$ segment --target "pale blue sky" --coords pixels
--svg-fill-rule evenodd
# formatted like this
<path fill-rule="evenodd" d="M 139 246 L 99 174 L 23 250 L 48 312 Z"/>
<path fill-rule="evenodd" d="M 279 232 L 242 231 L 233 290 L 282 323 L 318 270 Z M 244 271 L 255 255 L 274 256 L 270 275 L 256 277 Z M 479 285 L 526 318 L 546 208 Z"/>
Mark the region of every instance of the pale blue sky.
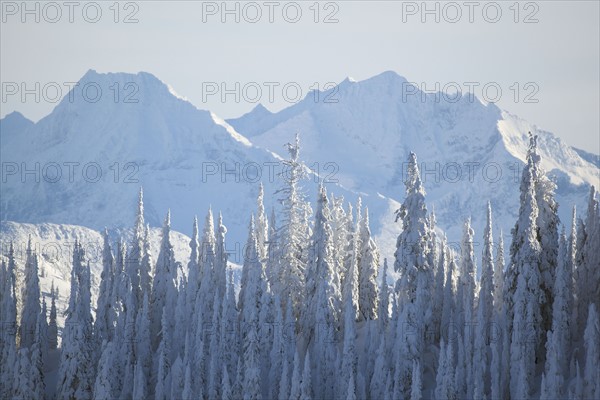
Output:
<path fill-rule="evenodd" d="M 462 16 L 456 24 L 446 21 L 455 17 L 456 9 L 439 2 L 440 23 L 431 14 L 423 24 L 420 9 L 413 15 L 408 15 L 413 3 L 421 8 L 421 2 L 343 1 L 327 6 L 320 2 L 319 24 L 314 22 L 314 1 L 298 2 L 303 14 L 296 24 L 285 21 L 282 9 L 286 5 L 288 18 L 294 18 L 294 8 L 284 1 L 274 10 L 274 23 L 268 23 L 268 4 L 257 2 L 263 14 L 257 23 L 245 22 L 243 13 L 244 2 L 239 2 L 241 22 L 235 23 L 231 14 L 225 24 L 220 21 L 221 14 L 203 16 L 203 10 L 222 3 L 185 1 L 175 2 L 153 1 L 137 2 L 136 24 L 114 23 L 113 1 L 101 2 L 102 15 L 96 24 L 85 22 L 82 11 L 84 2 L 73 12 L 74 23 L 69 23 L 68 8 L 61 6 L 62 18 L 56 23 L 45 22 L 42 7 L 38 24 L 32 15 L 25 15 L 27 22 L 21 22 L 21 9 L 14 16 L 12 5 L 20 7 L 21 2 L 3 2 L 0 34 L 0 70 L 2 82 L 48 83 L 77 81 L 89 68 L 102 72 L 151 72 L 200 108 L 209 109 L 224 118 L 235 117 L 248 111 L 256 105 L 242 100 L 237 104 L 231 95 L 222 103 L 220 96 L 208 96 L 203 103 L 203 82 L 224 82 L 232 88 L 234 83 L 297 82 L 305 94 L 315 83 L 339 82 L 347 76 L 362 80 L 387 70 L 393 70 L 412 81 L 433 89 L 438 81 L 441 87 L 450 82 L 458 82 L 466 92 L 465 82 L 480 82 L 474 94 L 481 96 L 481 85 L 495 81 L 503 92 L 497 105 L 559 135 L 572 145 L 600 154 L 599 92 L 600 84 L 600 10 L 598 1 L 548 1 L 519 3 L 519 22 L 515 23 L 514 1 L 498 2 L 502 15 L 497 23 L 487 22 L 483 17 L 494 18 L 495 10 L 491 2 L 479 2 L 473 13 L 474 22 L 469 22 L 469 9 L 460 1 Z M 55 105 L 43 99 L 37 104 L 31 96 L 24 102 L 17 96 L 9 96 L 0 103 L 0 117 L 17 109 L 30 119 L 37 120 L 50 112 Z M 280 90 L 276 89 L 274 101 L 270 102 L 264 85 L 261 103 L 271 110 L 278 110 L 287 105 Z M 533 96 L 539 103 L 525 103 L 522 98 L 536 87 L 540 90 Z M 136 9 L 121 2 L 119 20 Z M 322 23 L 323 17 L 334 11 L 337 23 Z M 538 23 L 523 23 L 524 18 L 532 13 Z M 515 82 L 519 85 L 521 98 L 514 100 Z M 54 18 L 55 10 L 45 9 L 47 19 Z M 248 19 L 254 17 L 255 9 L 246 8 Z M 94 18 L 94 9 L 88 7 L 86 16 Z M 428 7 L 435 7 L 436 2 L 428 2 Z M 235 2 L 228 2 L 229 7 L 235 7 Z M 532 81 L 536 86 L 523 86 Z"/>

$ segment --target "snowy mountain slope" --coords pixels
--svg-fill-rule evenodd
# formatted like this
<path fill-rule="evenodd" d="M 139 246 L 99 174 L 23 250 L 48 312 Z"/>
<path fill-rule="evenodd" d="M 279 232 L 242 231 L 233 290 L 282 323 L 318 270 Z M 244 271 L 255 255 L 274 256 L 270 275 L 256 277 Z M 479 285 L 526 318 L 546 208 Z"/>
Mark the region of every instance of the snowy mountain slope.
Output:
<path fill-rule="evenodd" d="M 596 166 L 600 168 L 600 155 L 590 153 L 578 148 L 573 148 L 573 149 L 580 157 Z"/>
<path fill-rule="evenodd" d="M 33 249 L 39 255 L 40 291 L 50 307 L 50 291 L 52 283 L 59 289 L 59 297 L 57 301 L 59 327 L 64 325 L 64 316 L 62 312 L 67 309 L 70 291 L 70 277 L 72 265 L 72 253 L 75 240 L 79 241 L 86 252 L 86 257 L 90 262 L 92 281 L 91 287 L 92 293 L 92 305 L 95 307 L 99 287 L 102 264 L 103 239 L 101 233 L 82 226 L 51 224 L 47 223 L 39 224 L 30 224 L 10 222 L 0 222 L 0 238 L 1 257 L 5 257 L 8 253 L 11 241 L 14 245 L 18 271 L 18 280 L 23 278 L 27 246 L 30 234 L 32 239 Z M 171 231 L 171 242 L 173 246 L 176 260 L 182 264 L 183 269 L 187 274 L 187 266 L 190 256 L 189 237 L 176 231 Z M 156 261 L 160 248 L 162 232 L 161 228 L 151 228 L 150 233 L 150 248 L 153 260 Z M 108 232 L 112 242 L 113 253 L 115 252 L 119 238 L 123 238 L 129 247 L 131 236 L 131 230 L 120 231 L 112 230 Z M 230 263 L 234 276 L 234 281 L 238 287 L 241 274 L 241 265 Z"/>
<path fill-rule="evenodd" d="M 400 201 L 404 198 L 403 169 L 409 151 L 416 151 L 425 183 L 428 204 L 435 207 L 439 225 L 449 233 L 451 241 L 459 241 L 463 219 L 472 216 L 478 238 L 482 234 L 485 205 L 488 200 L 492 202 L 496 223 L 508 235 L 515 221 L 518 203 L 518 183 L 528 144 L 528 130 L 538 135 L 538 147 L 545 167 L 558 183 L 557 198 L 561 205 L 560 214 L 563 221 L 570 221 L 570 208 L 574 203 L 583 208 L 588 184 L 598 185 L 600 178 L 598 167 L 582 157 L 559 138 L 504 111 L 492 104 L 484 104 L 476 98 L 465 95 L 453 103 L 433 94 L 413 93 L 409 81 L 393 72 L 386 72 L 358 83 L 346 78 L 338 87 L 335 103 L 315 102 L 312 96 L 269 117 L 259 109 L 239 119 L 227 121 L 239 132 L 250 137 L 253 143 L 272 151 L 278 152 L 277 144 L 287 140 L 294 132 L 300 132 L 305 142 L 304 156 L 308 164 L 331 162 L 338 164 L 341 184 L 355 191 L 375 193 Z"/>
<path fill-rule="evenodd" d="M 284 184 L 280 175 L 284 167 L 277 156 L 253 145 L 224 121 L 212 113 L 198 109 L 177 95 L 173 89 L 149 73 L 127 74 L 105 74 L 89 71 L 49 115 L 35 124 L 28 124 L 18 133 L 14 127 L 18 114 L 2 121 L 12 128 L 2 132 L 2 161 L 12 169 L 4 170 L 1 184 L 2 198 L 0 205 L 1 220 L 34 223 L 45 222 L 80 225 L 95 229 L 128 227 L 133 220 L 139 187 L 144 186 L 146 219 L 153 226 L 161 226 L 165 213 L 172 208 L 172 229 L 190 234 L 194 214 L 202 221 L 209 207 L 213 207 L 216 218 L 221 210 L 228 230 L 228 242 L 234 249 L 243 247 L 246 241 L 248 222 L 255 203 L 260 180 L 265 184 L 265 200 L 268 211 L 277 202 L 273 193 Z M 389 201 L 378 196 L 367 195 L 364 203 L 369 204 L 376 220 L 386 208 Z M 305 181 L 308 198 L 316 199 L 317 179 Z M 335 193 L 355 203 L 357 195 L 336 187 Z M 283 147 L 283 142 L 277 145 L 277 151 Z"/>
<path fill-rule="evenodd" d="M 265 123 L 271 123 L 274 114 L 261 104 L 259 104 L 249 112 L 237 118 L 227 120 L 228 123 L 233 126 L 242 126 L 245 130 L 245 136 L 250 139 L 255 136 L 263 132 Z"/>
<path fill-rule="evenodd" d="M 67 307 L 69 297 L 73 247 L 76 240 L 80 242 L 86 252 L 86 256 L 90 263 L 92 279 L 92 304 L 95 304 L 102 267 L 102 257 L 103 241 L 101 233 L 85 227 L 70 225 L 62 225 L 45 223 L 41 224 L 28 224 L 9 222 L 0 222 L 2 257 L 7 256 L 11 241 L 15 249 L 15 255 L 19 272 L 18 276 L 23 277 L 28 241 L 31 234 L 33 249 L 39 256 L 40 286 L 41 294 L 45 296 L 49 307 L 51 282 L 59 289 L 59 298 L 57 302 L 59 325 L 63 325 L 64 317 L 62 313 Z M 177 260 L 186 266 L 189 259 L 189 237 L 177 232 L 172 232 L 171 238 Z M 158 255 L 162 229 L 154 228 L 150 230 L 152 256 L 155 261 Z M 108 233 L 113 240 L 113 251 L 116 251 L 116 244 L 119 236 L 123 233 L 123 238 L 127 239 L 130 235 L 126 232 L 119 232 L 113 231 Z"/>

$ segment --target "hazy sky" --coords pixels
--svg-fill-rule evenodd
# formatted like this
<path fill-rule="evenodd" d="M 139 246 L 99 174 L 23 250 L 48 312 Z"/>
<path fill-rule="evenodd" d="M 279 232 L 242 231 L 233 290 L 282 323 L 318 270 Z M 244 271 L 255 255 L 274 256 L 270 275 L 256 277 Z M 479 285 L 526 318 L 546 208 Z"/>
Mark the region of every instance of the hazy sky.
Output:
<path fill-rule="evenodd" d="M 49 113 L 55 105 L 54 81 L 67 94 L 66 82 L 77 81 L 89 69 L 105 72 L 151 72 L 199 108 L 208 109 L 225 118 L 235 117 L 252 109 L 257 101 L 274 111 L 289 105 L 299 87 L 304 96 L 310 89 L 343 80 L 347 75 L 360 81 L 390 69 L 429 90 L 458 88 L 465 93 L 472 86 L 476 96 L 498 101 L 500 107 L 561 136 L 570 144 L 600 154 L 600 60 L 599 1 L 588 1 L 487 2 L 427 2 L 425 13 L 422 2 L 378 1 L 299 2 L 227 2 L 226 7 L 232 13 L 226 14 L 222 2 L 179 1 L 113 2 L 79 2 L 71 9 L 61 1 L 49 4 L 27 1 L 30 14 L 24 12 L 22 2 L 2 1 L 0 76 L 2 82 L 1 117 L 17 109 L 33 121 Z M 8 94 L 13 84 L 34 88 L 38 81 L 41 94 L 39 102 L 32 95 Z M 239 103 L 231 93 L 223 100 L 220 95 L 221 84 L 234 91 L 239 81 Z M 269 98 L 269 84 L 273 89 L 273 99 Z M 208 90 L 216 87 L 220 93 L 213 94 Z"/>

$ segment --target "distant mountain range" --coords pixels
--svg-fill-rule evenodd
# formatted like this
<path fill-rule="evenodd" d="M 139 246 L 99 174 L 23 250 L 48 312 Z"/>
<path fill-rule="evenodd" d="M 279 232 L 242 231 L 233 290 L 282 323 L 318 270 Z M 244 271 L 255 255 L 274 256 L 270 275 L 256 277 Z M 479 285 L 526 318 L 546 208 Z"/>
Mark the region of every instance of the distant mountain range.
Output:
<path fill-rule="evenodd" d="M 458 243 L 463 220 L 472 215 L 476 236 L 481 238 L 486 201 L 492 201 L 496 229 L 501 228 L 507 237 L 516 218 L 520 171 L 527 150 L 529 130 L 536 135 L 543 165 L 556 180 L 561 219 L 569 224 L 572 204 L 583 210 L 589 185 L 600 183 L 598 155 L 572 148 L 560 138 L 492 105 L 464 96 L 454 104 L 429 94 L 405 96 L 407 80 L 392 71 L 358 82 L 347 79 L 315 100 L 313 95 L 275 114 L 260 105 L 240 118 L 225 121 L 209 111 L 201 110 L 177 95 L 169 86 L 149 73 L 97 73 L 91 69 L 49 115 L 35 124 L 16 112 L 0 120 L 2 168 L 0 220 L 34 224 L 47 223 L 77 225 L 93 229 L 130 227 L 133 223 L 138 187 L 144 186 L 147 222 L 158 227 L 170 207 L 173 229 L 190 235 L 193 216 L 197 214 L 201 222 L 210 205 L 216 213 L 221 210 L 228 229 L 228 243 L 233 247 L 245 244 L 249 215 L 254 210 L 259 181 L 264 182 L 267 208 L 277 205 L 275 192 L 281 185 L 282 158 L 287 157 L 284 145 L 300 132 L 302 161 L 328 183 L 329 190 L 354 203 L 360 194 L 369 209 L 372 228 L 385 256 L 391 257 L 400 226 L 394 222 L 393 212 L 404 198 L 403 171 L 409 151 L 415 151 L 420 162 L 430 210 L 434 206 L 439 227 L 448 233 L 450 240 Z M 315 199 L 318 177 L 312 173 L 304 183 L 309 200 Z M 102 88 L 102 96 L 95 103 L 80 89 L 92 86 Z M 335 89 L 335 104 L 323 101 Z M 115 98 L 115 83 L 121 96 Z"/>

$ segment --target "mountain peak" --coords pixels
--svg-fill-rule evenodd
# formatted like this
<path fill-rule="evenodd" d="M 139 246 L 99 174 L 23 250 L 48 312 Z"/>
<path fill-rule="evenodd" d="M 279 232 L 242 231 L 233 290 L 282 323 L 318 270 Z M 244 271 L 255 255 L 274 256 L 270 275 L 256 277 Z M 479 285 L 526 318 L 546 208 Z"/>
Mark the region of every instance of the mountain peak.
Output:
<path fill-rule="evenodd" d="M 2 121 L 9 122 L 15 121 L 19 121 L 33 123 L 33 121 L 32 121 L 27 118 L 21 113 L 18 111 L 13 111 L 5 116 L 4 118 L 0 119 Z"/>
<path fill-rule="evenodd" d="M 375 81 L 396 82 L 406 82 L 407 80 L 396 72 L 391 70 L 388 70 L 383 72 L 368 79 L 365 81 Z"/>
<path fill-rule="evenodd" d="M 260 114 L 272 114 L 272 112 L 265 107 L 262 103 L 258 103 L 251 111 L 251 113 Z"/>
<path fill-rule="evenodd" d="M 17 111 L 13 111 L 0 120 L 0 132 L 4 138 L 6 135 L 10 135 L 14 132 L 21 132 L 27 129 L 35 123 L 24 116 L 24 115 Z"/>
<path fill-rule="evenodd" d="M 100 108 L 115 110 L 122 107 L 129 108 L 128 112 L 150 106 L 160 104 L 164 106 L 173 105 L 181 102 L 185 102 L 191 105 L 186 99 L 179 95 L 168 85 L 149 72 L 130 73 L 126 72 L 109 72 L 105 73 L 90 69 L 83 75 L 72 89 L 61 101 L 56 108 L 57 111 L 66 112 L 93 108 L 94 112 L 98 112 Z"/>
<path fill-rule="evenodd" d="M 158 82 L 164 84 L 163 82 L 151 73 L 143 71 L 135 72 L 137 73 L 125 72 L 99 72 L 94 69 L 89 69 L 82 77 L 78 82 L 101 81 L 109 79 L 113 80 L 116 78 L 121 77 L 133 80 L 138 80 L 145 79 L 151 81 Z"/>

